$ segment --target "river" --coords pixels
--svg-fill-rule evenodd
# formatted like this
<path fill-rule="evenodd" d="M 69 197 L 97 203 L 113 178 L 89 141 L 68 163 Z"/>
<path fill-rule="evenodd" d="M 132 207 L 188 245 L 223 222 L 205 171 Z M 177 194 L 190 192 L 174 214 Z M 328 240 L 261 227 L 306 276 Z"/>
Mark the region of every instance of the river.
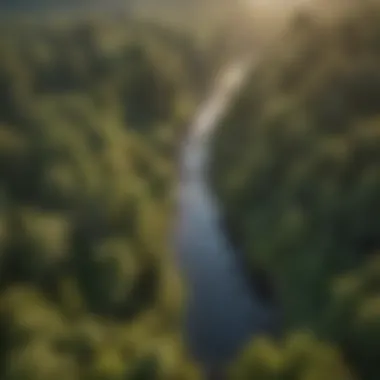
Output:
<path fill-rule="evenodd" d="M 228 65 L 216 78 L 214 87 L 210 95 L 200 107 L 191 124 L 189 134 L 182 150 L 181 165 L 181 177 L 178 190 L 179 214 L 176 233 L 177 241 L 178 263 L 186 288 L 184 332 L 186 342 L 193 356 L 207 370 L 213 371 L 232 359 L 241 348 L 252 336 L 271 330 L 274 324 L 273 312 L 265 307 L 253 292 L 239 267 L 238 260 L 221 229 L 218 205 L 210 191 L 207 180 L 209 145 L 212 134 L 248 75 L 255 66 L 257 61 L 251 57 Z"/>

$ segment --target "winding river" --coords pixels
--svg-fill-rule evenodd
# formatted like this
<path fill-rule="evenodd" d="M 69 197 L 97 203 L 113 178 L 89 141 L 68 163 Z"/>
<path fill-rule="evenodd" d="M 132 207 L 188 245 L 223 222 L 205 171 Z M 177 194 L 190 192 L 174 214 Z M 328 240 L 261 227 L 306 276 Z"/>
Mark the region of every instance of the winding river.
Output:
<path fill-rule="evenodd" d="M 182 151 L 181 164 L 181 178 L 179 186 L 179 221 L 176 233 L 178 241 L 178 264 L 187 290 L 185 318 L 185 339 L 194 357 L 208 371 L 213 371 L 232 359 L 247 341 L 254 335 L 271 330 L 274 323 L 273 313 L 264 306 L 250 288 L 239 267 L 238 261 L 221 230 L 217 204 L 210 192 L 207 182 L 209 143 L 212 133 L 225 113 L 250 71 L 255 67 L 257 59 L 247 58 L 230 64 L 217 76 L 213 90 L 196 114 L 190 127 L 190 132 Z"/>

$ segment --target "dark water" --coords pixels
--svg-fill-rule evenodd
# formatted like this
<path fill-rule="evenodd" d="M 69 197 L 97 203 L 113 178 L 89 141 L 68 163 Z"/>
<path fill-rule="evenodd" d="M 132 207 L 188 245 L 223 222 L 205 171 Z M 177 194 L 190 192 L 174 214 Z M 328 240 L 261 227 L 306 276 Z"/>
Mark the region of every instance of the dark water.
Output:
<path fill-rule="evenodd" d="M 239 89 L 249 71 L 254 64 L 252 60 L 244 60 L 228 66 L 218 77 L 213 91 L 194 118 L 187 141 L 182 153 L 182 176 L 179 188 L 179 221 L 177 233 L 179 248 L 178 258 L 179 266 L 187 288 L 185 331 L 185 337 L 192 353 L 206 368 L 219 367 L 234 356 L 239 349 L 254 335 L 271 329 L 273 322 L 272 312 L 264 307 L 248 285 L 239 267 L 237 260 L 220 228 L 218 211 L 218 207 L 207 185 L 207 159 L 209 143 L 213 131 Z"/>

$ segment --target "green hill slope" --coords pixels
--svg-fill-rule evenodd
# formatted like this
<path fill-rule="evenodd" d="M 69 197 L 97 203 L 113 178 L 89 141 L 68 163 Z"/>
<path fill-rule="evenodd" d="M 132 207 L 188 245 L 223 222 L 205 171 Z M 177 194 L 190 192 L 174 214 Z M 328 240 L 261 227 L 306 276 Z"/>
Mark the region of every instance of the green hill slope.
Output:
<path fill-rule="evenodd" d="M 357 379 L 375 380 L 380 377 L 378 363 L 380 348 L 380 265 L 380 98 L 380 8 L 376 3 L 372 6 L 365 5 L 328 23 L 299 16 L 289 34 L 276 45 L 249 80 L 231 111 L 217 131 L 213 157 L 213 185 L 223 205 L 226 228 L 236 247 L 241 251 L 253 277 L 257 271 L 265 271 L 274 285 L 276 296 L 283 309 L 287 334 L 297 330 L 310 330 L 313 335 L 292 336 L 282 348 L 258 342 L 259 346 L 248 351 L 235 378 L 250 379 L 256 375 L 261 379 L 349 379 L 344 369 L 346 365 Z M 325 345 L 330 343 L 339 350 L 336 355 Z"/>
<path fill-rule="evenodd" d="M 0 42 L 0 353 L 0 375 L 1 379 L 46 380 L 197 379 L 197 372 L 187 359 L 179 337 L 179 320 L 181 288 L 171 264 L 171 253 L 168 245 L 177 140 L 193 106 L 193 92 L 184 50 L 178 50 L 169 34 L 131 28 L 105 20 L 87 23 L 82 21 L 55 25 L 10 23 L 1 25 Z"/>

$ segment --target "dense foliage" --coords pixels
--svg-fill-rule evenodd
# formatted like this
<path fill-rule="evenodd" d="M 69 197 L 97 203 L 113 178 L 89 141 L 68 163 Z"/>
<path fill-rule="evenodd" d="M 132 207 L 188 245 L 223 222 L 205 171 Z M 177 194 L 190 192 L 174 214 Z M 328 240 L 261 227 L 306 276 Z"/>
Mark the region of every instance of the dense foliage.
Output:
<path fill-rule="evenodd" d="M 104 21 L 59 22 L 54 25 L 10 22 L 1 25 L 0 40 L 0 359 L 0 377 L 5 380 L 46 380 L 197 379 L 197 373 L 187 360 L 179 336 L 179 318 L 180 286 L 172 268 L 168 241 L 177 140 L 188 113 L 193 106 L 192 68 L 186 62 L 191 49 L 184 39 L 160 28 L 141 27 Z"/>
<path fill-rule="evenodd" d="M 316 20 L 303 16 L 297 18 L 290 33 L 281 40 L 253 73 L 233 107 L 217 131 L 214 148 L 212 180 L 217 193 L 224 206 L 225 224 L 231 238 L 247 263 L 253 277 L 258 270 L 266 272 L 274 285 L 276 298 L 283 309 L 286 334 L 285 342 L 277 344 L 266 341 L 254 342 L 234 370 L 233 379 L 351 379 L 377 380 L 380 376 L 379 361 L 380 343 L 380 118 L 380 6 L 360 6 L 332 20 Z"/>

